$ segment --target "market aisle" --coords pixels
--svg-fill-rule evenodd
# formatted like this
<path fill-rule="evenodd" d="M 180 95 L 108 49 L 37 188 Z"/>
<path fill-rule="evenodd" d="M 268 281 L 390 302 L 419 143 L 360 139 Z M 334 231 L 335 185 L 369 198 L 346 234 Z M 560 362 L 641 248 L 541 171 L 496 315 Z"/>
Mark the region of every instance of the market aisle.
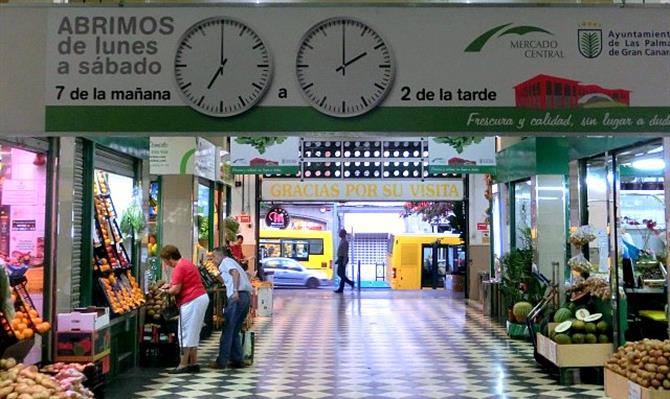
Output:
<path fill-rule="evenodd" d="M 561 387 L 555 378 L 543 373 L 534 363 L 530 343 L 509 340 L 502 329 L 465 304 L 462 299 L 449 298 L 447 291 L 364 291 L 359 294 L 348 290 L 342 296 L 323 290 L 276 290 L 273 318 L 257 319 L 255 365 L 245 370 L 221 371 L 206 369 L 198 375 L 171 376 L 158 369 L 142 369 L 123 378 L 109 388 L 106 397 L 110 399 L 199 397 L 250 398 L 415 398 L 552 398 L 558 397 L 591 398 L 604 396 L 601 387 L 590 385 Z M 214 358 L 218 343 L 218 335 L 203 344 L 201 365 Z"/>

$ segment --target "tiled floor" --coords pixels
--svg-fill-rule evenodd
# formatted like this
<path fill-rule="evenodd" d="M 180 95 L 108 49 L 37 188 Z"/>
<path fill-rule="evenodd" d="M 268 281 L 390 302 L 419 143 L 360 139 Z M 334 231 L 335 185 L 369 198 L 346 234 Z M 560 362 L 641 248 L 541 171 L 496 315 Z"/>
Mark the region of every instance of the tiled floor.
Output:
<path fill-rule="evenodd" d="M 275 290 L 273 318 L 259 318 L 255 324 L 256 338 L 255 364 L 251 368 L 233 371 L 217 371 L 206 369 L 198 375 L 171 376 L 159 369 L 140 369 L 124 376 L 108 387 L 106 398 L 249 398 L 418 398 L 593 398 L 604 397 L 601 386 L 590 385 L 560 386 L 556 377 L 543 372 L 534 362 L 530 343 L 508 340 L 503 329 L 457 298 L 451 298 L 445 290 L 429 290 L 408 292 L 384 290 L 354 292 L 347 290 L 341 296 L 328 290 Z M 219 334 L 201 345 L 201 364 L 207 364 L 216 354 Z"/>

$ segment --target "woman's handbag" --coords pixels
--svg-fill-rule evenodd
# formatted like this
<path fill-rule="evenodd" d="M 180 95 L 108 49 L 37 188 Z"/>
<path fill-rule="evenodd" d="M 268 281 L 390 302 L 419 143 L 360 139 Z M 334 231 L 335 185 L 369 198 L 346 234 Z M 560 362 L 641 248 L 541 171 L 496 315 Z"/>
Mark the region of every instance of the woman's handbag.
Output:
<path fill-rule="evenodd" d="M 165 305 L 160 311 L 161 318 L 165 321 L 170 321 L 178 317 L 180 313 L 174 297 L 166 293 L 165 296 Z"/>

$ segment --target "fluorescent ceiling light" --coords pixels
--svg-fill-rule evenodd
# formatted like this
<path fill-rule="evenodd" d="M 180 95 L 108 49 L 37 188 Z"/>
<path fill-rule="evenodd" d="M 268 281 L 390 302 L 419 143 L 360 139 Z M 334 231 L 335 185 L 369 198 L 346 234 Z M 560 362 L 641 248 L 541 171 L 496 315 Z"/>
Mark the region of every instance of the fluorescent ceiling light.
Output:
<path fill-rule="evenodd" d="M 646 159 L 635 161 L 632 164 L 633 168 L 643 170 L 663 170 L 665 166 L 665 162 L 661 159 L 655 158 Z"/>
<path fill-rule="evenodd" d="M 658 153 L 663 151 L 663 146 L 659 146 L 655 148 L 648 151 L 647 154 L 651 154 Z"/>

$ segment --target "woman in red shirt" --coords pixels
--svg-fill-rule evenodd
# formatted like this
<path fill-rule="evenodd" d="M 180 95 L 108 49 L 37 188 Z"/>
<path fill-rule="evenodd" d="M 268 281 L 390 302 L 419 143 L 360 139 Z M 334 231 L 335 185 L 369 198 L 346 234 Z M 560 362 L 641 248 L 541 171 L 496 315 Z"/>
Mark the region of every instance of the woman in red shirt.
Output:
<path fill-rule="evenodd" d="M 197 350 L 201 330 L 204 320 L 206 310 L 209 303 L 209 298 L 204 287 L 197 267 L 191 262 L 181 257 L 179 250 L 173 245 L 165 245 L 160 252 L 160 257 L 165 266 L 174 267 L 171 283 L 164 285 L 163 288 L 167 293 L 176 297 L 176 303 L 180 310 L 178 329 L 181 358 L 179 366 L 169 372 L 175 374 L 201 371 L 197 361 Z"/>

